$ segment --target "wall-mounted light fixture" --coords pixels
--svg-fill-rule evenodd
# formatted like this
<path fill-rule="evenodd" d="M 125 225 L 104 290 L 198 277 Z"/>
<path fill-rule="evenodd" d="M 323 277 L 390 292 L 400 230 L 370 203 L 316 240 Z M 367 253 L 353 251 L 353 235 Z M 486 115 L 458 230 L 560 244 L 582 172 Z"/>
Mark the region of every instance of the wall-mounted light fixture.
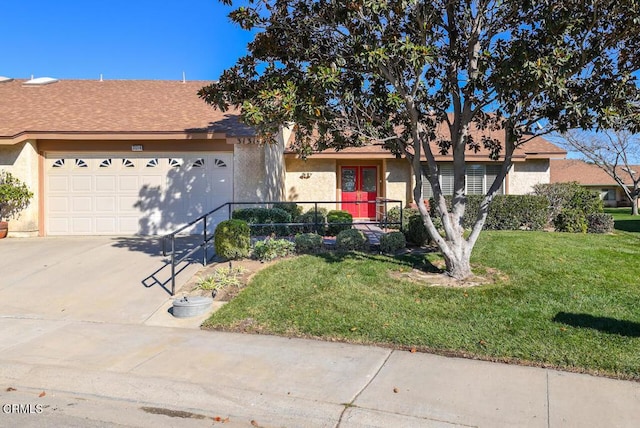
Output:
<path fill-rule="evenodd" d="M 303 172 L 300 176 L 300 179 L 307 179 L 311 178 L 312 174 L 308 172 L 304 173 Z"/>

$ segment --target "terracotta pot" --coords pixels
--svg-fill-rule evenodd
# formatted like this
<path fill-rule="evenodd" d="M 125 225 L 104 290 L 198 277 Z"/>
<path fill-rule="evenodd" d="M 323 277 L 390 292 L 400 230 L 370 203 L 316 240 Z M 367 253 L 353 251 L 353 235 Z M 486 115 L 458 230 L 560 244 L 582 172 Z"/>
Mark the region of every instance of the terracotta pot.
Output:
<path fill-rule="evenodd" d="M 7 236 L 8 230 L 8 222 L 4 221 L 0 221 L 0 239 L 4 238 Z"/>

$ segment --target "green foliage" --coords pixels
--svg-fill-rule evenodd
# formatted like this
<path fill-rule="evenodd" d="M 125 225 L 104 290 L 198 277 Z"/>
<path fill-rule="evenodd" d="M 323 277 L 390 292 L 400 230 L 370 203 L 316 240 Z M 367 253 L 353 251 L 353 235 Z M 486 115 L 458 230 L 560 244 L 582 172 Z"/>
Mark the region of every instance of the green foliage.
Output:
<path fill-rule="evenodd" d="M 614 219 L 611 214 L 603 213 L 593 213 L 586 216 L 587 221 L 588 225 L 587 233 L 611 233 L 614 228 Z"/>
<path fill-rule="evenodd" d="M 289 235 L 289 230 L 288 226 L 274 226 L 269 224 L 280 223 L 291 223 L 291 217 L 290 213 L 279 208 L 245 208 L 235 210 L 232 214 L 232 218 L 242 220 L 246 222 L 250 225 L 261 224 L 265 226 L 255 226 L 251 227 L 251 231 L 254 236 L 268 236 L 274 234 L 277 236 L 285 236 Z"/>
<path fill-rule="evenodd" d="M 395 1 L 352 2 L 303 0 L 265 0 L 238 4 L 229 15 L 236 24 L 253 32 L 255 38 L 248 46 L 248 52 L 216 81 L 198 92 L 205 101 L 225 111 L 234 106 L 241 106 L 242 121 L 256 129 L 258 142 L 274 142 L 283 123 L 295 123 L 293 148 L 303 159 L 321 150 L 362 146 L 382 140 L 382 147 L 399 157 L 422 148 L 427 159 L 447 154 L 462 162 L 455 162 L 454 177 L 464 174 L 466 153 L 486 151 L 492 160 L 511 159 L 515 149 L 536 136 L 574 128 L 609 128 L 620 117 L 637 119 L 637 102 L 640 92 L 635 74 L 640 41 L 637 30 L 640 5 L 637 0 L 603 0 L 596 2 L 558 2 L 476 1 L 403 2 Z M 449 229 L 450 235 L 437 243 L 448 253 L 471 244 Z M 457 131 L 451 135 L 437 131 L 442 123 Z M 640 121 L 629 119 L 634 131 L 640 129 Z M 483 135 L 461 131 L 472 128 L 480 129 Z"/>
<path fill-rule="evenodd" d="M 349 230 L 352 226 L 353 219 L 352 215 L 348 212 L 343 210 L 333 210 L 328 212 L 327 217 L 328 226 L 327 229 L 327 234 L 330 236 L 334 236 L 338 235 L 342 231 Z"/>
<path fill-rule="evenodd" d="M 316 253 L 320 251 L 322 247 L 323 241 L 321 236 L 315 233 L 303 233 L 295 236 L 295 248 L 298 253 Z"/>
<path fill-rule="evenodd" d="M 532 230 L 540 230 L 547 224 L 549 204 L 546 197 L 535 195 L 496 195 L 490 207 L 485 224 L 485 229 L 492 230 L 517 230 L 521 229 Z M 479 209 L 484 196 L 480 195 L 467 195 L 466 208 L 462 223 L 464 228 L 468 229 L 472 228 L 476 220 Z M 435 202 L 431 198 L 430 203 L 432 218 L 436 216 Z M 450 210 L 452 201 L 452 197 L 446 196 L 447 204 Z"/>
<path fill-rule="evenodd" d="M 221 257 L 229 259 L 234 259 L 248 257 L 250 250 L 250 230 L 248 225 L 245 221 L 234 219 L 219 222 L 214 233 L 214 243 L 216 254 Z"/>
<path fill-rule="evenodd" d="M 9 220 L 13 218 L 17 218 L 21 211 L 28 207 L 30 201 L 33 197 L 33 193 L 29 190 L 28 186 L 10 173 L 3 170 L 0 173 L 0 220 Z"/>
<path fill-rule="evenodd" d="M 417 214 L 419 215 L 414 215 L 409 218 L 408 226 L 405 233 L 407 240 L 419 246 L 423 246 L 429 241 L 430 237 L 428 232 L 425 226 L 421 215 Z"/>
<path fill-rule="evenodd" d="M 295 253 L 295 244 L 287 239 L 274 239 L 268 238 L 266 239 L 255 243 L 253 249 L 253 257 L 261 261 L 267 261 L 291 255 Z"/>
<path fill-rule="evenodd" d="M 406 240 L 403 232 L 391 232 L 383 234 L 380 238 L 380 250 L 384 253 L 392 254 L 406 247 Z"/>
<path fill-rule="evenodd" d="M 273 204 L 273 208 L 277 208 L 280 209 L 289 213 L 292 219 L 293 219 L 302 214 L 302 207 L 297 204 L 294 202 L 279 202 L 281 203 L 277 203 Z"/>
<path fill-rule="evenodd" d="M 364 251 L 368 250 L 368 241 L 366 237 L 363 232 L 357 229 L 350 229 L 346 230 L 343 230 L 338 233 L 336 237 L 336 249 L 339 251 Z"/>
<path fill-rule="evenodd" d="M 387 220 L 392 223 L 400 223 L 400 214 L 402 210 L 402 229 L 405 230 L 407 229 L 410 217 L 414 215 L 419 215 L 419 211 L 414 208 L 405 208 L 401 209 L 397 207 L 393 207 L 387 211 Z M 390 225 L 394 228 L 399 229 L 398 225 Z"/>
<path fill-rule="evenodd" d="M 241 267 L 223 267 L 225 266 L 216 268 L 213 272 L 213 274 L 203 278 L 199 278 L 197 284 L 196 288 L 204 290 L 219 290 L 228 287 L 234 286 L 238 287 L 241 286 L 240 278 L 246 271 L 246 269 Z"/>
<path fill-rule="evenodd" d="M 546 197 L 548 199 L 550 207 L 549 216 L 549 221 L 553 222 L 563 209 L 576 210 L 581 211 L 584 216 L 594 213 L 603 212 L 603 203 L 598 194 L 588 189 L 576 182 L 570 182 L 566 183 L 561 183 L 539 184 L 535 185 L 533 190 L 534 194 Z"/>
<path fill-rule="evenodd" d="M 521 229 L 530 230 L 540 230 L 544 228 L 547 223 L 549 206 L 547 198 L 535 195 L 499 195 L 495 197 L 488 214 L 485 228 L 491 230 L 517 230 Z"/>
<path fill-rule="evenodd" d="M 563 208 L 553 221 L 555 230 L 559 232 L 580 233 L 586 233 L 588 229 L 588 223 L 585 215 L 580 209 Z"/>
<path fill-rule="evenodd" d="M 317 212 L 312 209 L 305 213 L 300 215 L 295 218 L 294 223 L 306 223 L 302 226 L 293 226 L 292 228 L 298 233 L 309 233 L 316 232 L 322 234 L 324 234 L 326 228 L 327 218 L 327 213 L 326 209 L 319 209 Z"/>

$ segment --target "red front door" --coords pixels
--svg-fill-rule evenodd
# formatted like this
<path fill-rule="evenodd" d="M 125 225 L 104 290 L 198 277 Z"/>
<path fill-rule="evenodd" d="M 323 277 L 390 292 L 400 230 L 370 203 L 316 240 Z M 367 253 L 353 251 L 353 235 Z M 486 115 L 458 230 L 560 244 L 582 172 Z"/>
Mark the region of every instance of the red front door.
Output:
<path fill-rule="evenodd" d="M 342 166 L 341 171 L 342 209 L 348 211 L 355 218 L 375 218 L 376 214 L 376 209 L 375 200 L 378 195 L 377 188 L 377 166 Z"/>

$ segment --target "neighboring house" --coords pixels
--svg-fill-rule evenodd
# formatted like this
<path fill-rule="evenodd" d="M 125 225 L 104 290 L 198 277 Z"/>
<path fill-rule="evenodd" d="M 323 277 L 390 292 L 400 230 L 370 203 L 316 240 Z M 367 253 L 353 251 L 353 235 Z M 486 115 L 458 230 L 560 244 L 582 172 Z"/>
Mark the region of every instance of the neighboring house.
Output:
<path fill-rule="evenodd" d="M 582 185 L 594 191 L 598 192 L 603 201 L 605 206 L 610 207 L 630 206 L 631 202 L 615 180 L 599 167 L 581 160 L 575 159 L 558 159 L 551 161 L 551 183 L 577 182 Z M 625 184 L 633 189 L 633 184 L 629 179 L 628 172 L 621 170 L 619 176 L 625 179 Z M 636 171 L 640 174 L 640 165 L 631 165 L 632 171 Z"/>
<path fill-rule="evenodd" d="M 237 111 L 221 112 L 204 103 L 196 94 L 208 81 L 55 80 L 51 79 L 15 80 L 0 77 L 0 168 L 12 172 L 35 192 L 34 200 L 18 219 L 10 222 L 11 235 L 151 235 L 168 233 L 224 203 L 285 200 L 294 201 L 345 201 L 325 204 L 330 209 L 343 208 L 351 210 L 355 217 L 375 218 L 375 205 L 356 203 L 381 197 L 401 200 L 403 205 L 412 203 L 413 182 L 408 163 L 375 146 L 319 153 L 304 161 L 284 148 L 292 135 L 288 129 L 281 133 L 278 144 L 263 146 L 252 144 L 253 130 L 239 123 Z M 549 158 L 564 157 L 565 152 L 540 137 L 515 152 L 514 164 L 505 181 L 502 192 L 520 194 L 529 192 L 534 184 L 549 181 Z M 469 153 L 468 193 L 484 192 L 495 170 L 486 153 Z M 450 187 L 450 157 L 439 156 L 441 180 L 446 193 Z M 228 212 L 221 212 L 220 221 Z"/>

